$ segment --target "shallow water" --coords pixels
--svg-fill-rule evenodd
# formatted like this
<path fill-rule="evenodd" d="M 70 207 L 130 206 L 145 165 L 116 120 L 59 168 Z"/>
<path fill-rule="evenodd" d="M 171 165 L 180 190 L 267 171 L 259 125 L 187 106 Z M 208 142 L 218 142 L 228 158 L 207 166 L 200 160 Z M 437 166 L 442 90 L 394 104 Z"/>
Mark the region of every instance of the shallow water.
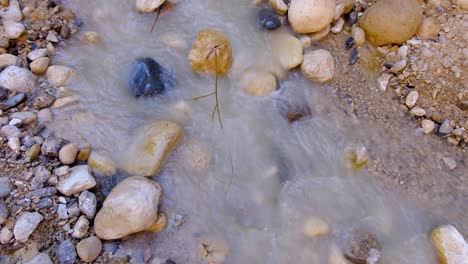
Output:
<path fill-rule="evenodd" d="M 83 30 L 98 31 L 102 42 L 97 46 L 83 44 L 79 38 L 71 41 L 70 46 L 59 50 L 54 63 L 71 66 L 77 70 L 77 75 L 68 87 L 80 100 L 79 104 L 56 111 L 53 129 L 56 134 L 76 142 L 87 143 L 112 157 L 118 164 L 127 158 L 126 146 L 137 128 L 152 121 L 164 119 L 173 120 L 184 126 L 185 139 L 166 163 L 163 170 L 155 179 L 164 186 L 163 210 L 169 216 L 169 227 L 161 233 L 136 235 L 125 243 L 134 263 L 143 263 L 150 255 L 163 259 L 170 258 L 179 263 L 200 263 L 200 243 L 212 243 L 229 249 L 225 263 L 327 263 L 329 248 L 334 244 L 339 244 L 342 234 L 354 228 L 365 228 L 375 233 L 383 249 L 380 263 L 436 263 L 433 251 L 426 235 L 434 223 L 431 217 L 417 210 L 406 201 L 382 187 L 378 187 L 357 171 L 347 168 L 344 161 L 344 149 L 366 137 L 380 132 L 369 127 L 355 126 L 352 120 L 341 111 L 319 86 L 304 79 L 299 72 L 291 72 L 280 84 L 281 89 L 267 98 L 254 98 L 246 95 L 239 86 L 238 73 L 253 64 L 271 68 L 271 33 L 258 30 L 255 23 L 257 9 L 251 7 L 248 0 L 180 0 L 172 11 L 160 17 L 153 33 L 149 32 L 154 19 L 154 14 L 141 15 L 133 11 L 133 0 L 77 1 L 65 1 L 84 21 Z M 214 102 L 213 98 L 194 102 L 190 99 L 213 91 L 214 76 L 193 73 L 186 57 L 198 31 L 207 28 L 219 30 L 229 36 L 235 58 L 234 67 L 228 75 L 220 79 L 220 104 L 224 130 L 210 117 Z M 177 83 L 173 89 L 159 98 L 133 98 L 125 78 L 128 65 L 135 59 L 144 56 L 152 57 L 173 73 Z M 190 142 L 201 141 L 212 151 L 213 161 L 207 170 L 195 171 L 184 157 Z M 278 112 L 278 99 L 310 105 L 312 118 L 290 125 Z M 303 226 L 306 219 L 312 215 L 328 221 L 332 234 L 316 239 L 307 239 L 303 233 Z M 171 36 L 178 36 L 186 42 L 186 47 L 170 48 L 162 40 Z M 188 106 L 187 114 L 174 110 L 174 105 L 183 101 Z M 184 216 L 184 223 L 177 227 L 175 222 L 179 216 Z M 385 151 L 385 144 L 392 144 L 382 139 L 381 151 Z"/>

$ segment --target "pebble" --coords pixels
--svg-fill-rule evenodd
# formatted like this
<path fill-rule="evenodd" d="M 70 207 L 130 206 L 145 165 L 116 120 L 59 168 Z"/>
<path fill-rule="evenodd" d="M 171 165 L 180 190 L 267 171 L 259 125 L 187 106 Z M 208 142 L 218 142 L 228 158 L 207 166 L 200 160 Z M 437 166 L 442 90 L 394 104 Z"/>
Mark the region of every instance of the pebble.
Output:
<path fill-rule="evenodd" d="M 174 82 L 168 72 L 157 62 L 151 58 L 143 58 L 135 61 L 131 66 L 129 84 L 135 97 L 139 97 L 141 96 L 148 97 L 162 94 L 169 90 L 173 86 Z"/>
<path fill-rule="evenodd" d="M 21 119 L 16 118 L 12 118 L 9 123 L 9 125 L 20 127 L 23 123 L 21 120 Z"/>
<path fill-rule="evenodd" d="M 91 170 L 95 173 L 102 174 L 100 175 L 110 176 L 115 174 L 117 170 L 117 169 L 116 165 L 114 161 L 108 157 L 102 154 L 95 151 L 92 151 L 88 158 L 88 164 Z"/>
<path fill-rule="evenodd" d="M 22 93 L 30 93 L 35 90 L 36 86 L 37 77 L 32 73 L 29 70 L 12 65 L 11 65 L 6 68 L 0 73 L 0 86 L 1 86 L 9 90 L 16 91 Z"/>
<path fill-rule="evenodd" d="M 423 108 L 419 107 L 415 107 L 410 110 L 410 114 L 414 116 L 421 117 L 425 115 L 426 115 L 426 111 Z"/>
<path fill-rule="evenodd" d="M 58 219 L 68 219 L 69 217 L 66 205 L 64 204 L 59 204 L 58 207 L 57 211 L 57 215 Z"/>
<path fill-rule="evenodd" d="M 327 223 L 323 220 L 319 218 L 315 217 L 308 218 L 304 225 L 304 233 L 307 237 L 311 238 L 315 238 L 315 237 L 327 235 L 330 231 L 330 229 Z"/>
<path fill-rule="evenodd" d="M 9 117 L 13 118 L 17 118 L 21 120 L 23 124 L 29 125 L 27 124 L 35 123 L 37 120 L 37 116 L 34 112 L 30 112 L 28 111 L 26 112 L 18 112 L 14 113 Z"/>
<path fill-rule="evenodd" d="M 304 33 L 310 33 L 317 32 L 329 26 L 331 23 L 335 15 L 335 10 L 336 8 L 335 1 L 323 0 L 295 0 L 290 3 L 288 11 L 288 20 L 295 32 L 303 34 Z"/>
<path fill-rule="evenodd" d="M 450 170 L 454 170 L 457 166 L 457 164 L 455 160 L 449 157 L 443 157 L 442 159 L 444 163 Z"/>
<path fill-rule="evenodd" d="M 285 33 L 279 33 L 272 36 L 272 50 L 275 55 L 279 60 L 281 64 L 284 69 L 292 69 L 298 66 L 302 63 L 303 59 L 303 51 L 301 41 L 295 37 L 289 34 Z"/>
<path fill-rule="evenodd" d="M 0 109 L 6 110 L 8 109 L 16 106 L 23 101 L 26 97 L 27 96 L 23 93 L 19 93 L 11 97 L 5 102 L 0 103 Z"/>
<path fill-rule="evenodd" d="M 422 121 L 422 128 L 424 132 L 424 134 L 429 134 L 433 132 L 435 128 L 435 123 L 431 120 L 426 119 Z"/>
<path fill-rule="evenodd" d="M 88 191 L 83 191 L 80 195 L 78 199 L 79 204 L 79 208 L 83 214 L 85 214 L 88 218 L 89 219 L 93 219 L 96 213 L 97 204 L 97 200 L 95 195 L 92 193 Z"/>
<path fill-rule="evenodd" d="M 5 223 L 7 219 L 9 214 L 8 210 L 6 206 L 2 201 L 0 204 L 0 224 L 1 224 Z"/>
<path fill-rule="evenodd" d="M 5 126 L 3 126 L 0 130 L 0 134 L 8 138 L 13 137 L 15 137 L 20 138 L 22 135 L 21 131 L 15 126 L 7 125 Z"/>
<path fill-rule="evenodd" d="M 75 249 L 72 242 L 69 240 L 63 240 L 59 245 L 56 254 L 58 261 L 59 264 L 72 264 L 76 262 L 77 256 Z"/>
<path fill-rule="evenodd" d="M 19 218 L 16 222 L 13 232 L 16 240 L 20 242 L 26 242 L 29 238 L 29 237 L 35 230 L 39 224 L 43 219 L 43 217 L 40 213 L 34 212 L 24 212 Z"/>
<path fill-rule="evenodd" d="M 33 73 L 36 74 L 44 74 L 46 71 L 50 63 L 50 59 L 47 57 L 42 57 L 35 60 L 30 64 L 30 68 Z"/>
<path fill-rule="evenodd" d="M 276 78 L 272 73 L 256 69 L 248 69 L 241 77 L 240 82 L 246 93 L 253 96 L 265 96 L 269 95 L 274 92 L 277 88 Z"/>
<path fill-rule="evenodd" d="M 65 66 L 57 65 L 53 65 L 49 67 L 48 66 L 46 73 L 46 75 L 49 81 L 52 85 L 59 86 L 63 86 L 67 84 L 73 76 L 74 76 L 75 72 L 72 68 Z"/>
<path fill-rule="evenodd" d="M 437 18 L 435 17 L 424 17 L 422 21 L 418 28 L 417 33 L 418 36 L 423 39 L 426 39 L 438 36 L 441 28 Z"/>
<path fill-rule="evenodd" d="M 55 195 L 57 193 L 57 189 L 54 187 L 46 187 L 44 188 L 43 188 L 29 192 L 26 196 L 26 198 L 31 199 L 46 197 Z"/>
<path fill-rule="evenodd" d="M 41 149 L 42 155 L 46 156 L 57 157 L 58 157 L 58 152 L 59 152 L 62 141 L 59 139 L 51 137 L 50 137 L 46 139 L 45 140 L 42 145 Z"/>
<path fill-rule="evenodd" d="M 59 41 L 55 32 L 53 31 L 49 31 L 47 36 L 46 39 L 46 40 L 51 42 L 58 43 Z"/>
<path fill-rule="evenodd" d="M 91 147 L 87 146 L 81 148 L 80 149 L 77 155 L 76 160 L 79 161 L 87 161 L 90 155 L 91 151 Z"/>
<path fill-rule="evenodd" d="M 390 80 L 393 76 L 392 74 L 384 73 L 379 77 L 378 77 L 377 81 L 378 85 L 378 89 L 383 92 L 386 91 L 387 87 L 388 84 Z"/>
<path fill-rule="evenodd" d="M 53 121 L 53 115 L 52 111 L 48 108 L 44 108 L 46 109 L 41 109 L 37 114 L 39 123 L 48 123 Z"/>
<path fill-rule="evenodd" d="M 86 262 L 92 262 L 98 257 L 102 250 L 102 244 L 100 239 L 95 236 L 91 236 L 87 238 L 80 241 L 77 245 L 77 249 L 78 255 L 80 259 Z"/>
<path fill-rule="evenodd" d="M 272 8 L 280 15 L 282 16 L 286 15 L 286 14 L 288 10 L 288 6 L 286 1 L 284 0 L 269 0 L 269 3 Z"/>
<path fill-rule="evenodd" d="M 189 54 L 189 59 L 192 69 L 197 72 L 205 72 L 224 74 L 232 67 L 232 51 L 229 39 L 223 34 L 213 30 L 204 30 L 197 33 L 197 37 Z M 207 56 L 216 46 L 217 56 L 212 55 L 207 57 Z M 217 57 L 217 61 L 215 61 L 215 57 Z"/>
<path fill-rule="evenodd" d="M 347 38 L 345 42 L 345 49 L 348 50 L 352 48 L 352 46 L 353 48 L 355 44 L 355 40 L 354 37 L 351 36 Z"/>
<path fill-rule="evenodd" d="M 2 8 L 0 11 L 0 15 L 4 21 L 8 20 L 12 21 L 19 22 L 23 20 L 23 14 L 20 8 L 20 3 L 16 0 L 9 0 L 8 7 L 6 8 Z"/>
<path fill-rule="evenodd" d="M 403 59 L 399 61 L 392 65 L 394 66 L 390 69 L 391 74 L 392 73 L 398 73 L 402 71 L 402 70 L 406 68 L 407 64 L 407 63 L 406 59 Z"/>
<path fill-rule="evenodd" d="M 447 119 L 445 120 L 444 120 L 439 128 L 438 133 L 443 134 L 448 134 L 452 133 L 453 129 L 452 125 L 451 124 L 451 120 Z"/>
<path fill-rule="evenodd" d="M 53 204 L 53 202 L 51 198 L 46 197 L 44 198 L 43 198 L 38 202 L 36 206 L 38 207 L 36 208 L 43 209 L 50 208 Z"/>
<path fill-rule="evenodd" d="M 17 56 L 15 56 L 11 54 L 1 54 L 0 57 L 0 70 L 2 70 L 6 67 L 11 65 L 18 66 L 20 62 L 20 61 Z"/>
<path fill-rule="evenodd" d="M 357 61 L 359 57 L 359 52 L 357 47 L 354 47 L 350 55 L 349 61 L 349 65 L 354 65 Z"/>
<path fill-rule="evenodd" d="M 325 82 L 329 81 L 333 78 L 334 74 L 334 60 L 330 52 L 326 50 L 320 49 L 318 50 L 310 51 L 305 54 L 303 62 L 301 65 L 301 69 L 304 75 L 310 79 L 319 82 Z"/>
<path fill-rule="evenodd" d="M 344 20 L 341 16 L 335 23 L 331 26 L 330 31 L 335 34 L 340 33 L 343 29 L 345 21 Z"/>
<path fill-rule="evenodd" d="M 37 109 L 41 109 L 49 107 L 54 102 L 55 98 L 47 93 L 43 92 L 44 93 L 41 93 L 34 98 L 32 103 L 33 107 Z"/>
<path fill-rule="evenodd" d="M 75 162 L 75 159 L 79 149 L 78 150 L 78 145 L 73 143 L 69 143 L 62 147 L 59 152 L 59 158 L 62 163 L 66 165 L 69 165 Z"/>
<path fill-rule="evenodd" d="M 50 257 L 47 253 L 41 253 L 37 255 L 30 260 L 26 262 L 23 263 L 25 264 L 53 264 L 53 263 Z"/>
<path fill-rule="evenodd" d="M 260 27 L 270 30 L 274 30 L 280 27 L 281 26 L 281 22 L 278 18 L 275 12 L 271 9 L 267 8 L 262 8 L 258 13 L 258 19 Z"/>
<path fill-rule="evenodd" d="M 436 228 L 432 231 L 431 236 L 431 240 L 434 247 L 439 257 L 440 263 L 449 264 L 464 264 L 468 263 L 468 256 L 467 243 L 463 237 L 460 233 L 454 226 L 450 225 L 444 225 Z"/>
<path fill-rule="evenodd" d="M 8 177 L 0 177 L 0 198 L 4 198 L 4 197 L 8 196 L 11 191 L 11 185 Z"/>
<path fill-rule="evenodd" d="M 83 215 L 81 216 L 80 216 L 74 226 L 73 230 L 72 237 L 77 238 L 83 238 L 86 234 L 88 231 L 89 225 L 89 221 L 87 217 Z"/>
<path fill-rule="evenodd" d="M 157 221 L 151 226 L 147 229 L 145 230 L 147 231 L 156 232 L 160 232 L 164 230 L 166 228 L 167 224 L 167 216 L 163 213 L 159 213 L 157 219 Z"/>
<path fill-rule="evenodd" d="M 89 44 L 96 44 L 100 42 L 100 37 L 98 32 L 92 31 L 88 31 L 83 33 L 83 38 L 84 42 L 88 43 Z"/>
<path fill-rule="evenodd" d="M 29 52 L 27 56 L 29 60 L 33 61 L 37 60 L 37 59 L 42 57 L 46 57 L 48 53 L 46 48 L 41 48 L 43 49 L 36 49 L 30 52 Z"/>
<path fill-rule="evenodd" d="M 0 232 L 0 242 L 1 244 L 5 244 L 9 243 L 12 239 L 14 235 L 8 227 L 3 227 L 1 231 Z"/>
<path fill-rule="evenodd" d="M 34 177 L 31 182 L 30 186 L 30 190 L 36 190 L 44 187 L 44 185 L 47 181 L 51 175 L 50 171 L 46 168 L 43 166 L 39 166 L 34 169 Z"/>
<path fill-rule="evenodd" d="M 364 231 L 356 231 L 348 235 L 345 240 L 345 245 L 343 251 L 344 251 L 344 255 L 354 263 L 377 264 L 381 254 L 381 248 L 377 240 L 371 233 Z"/>
<path fill-rule="evenodd" d="M 185 50 L 187 49 L 188 45 L 183 36 L 176 33 L 165 33 L 165 34 L 161 36 L 161 41 L 167 46 L 174 49 Z"/>
<path fill-rule="evenodd" d="M 138 232 L 145 230 L 156 222 L 158 214 L 158 208 L 159 200 L 162 194 L 162 188 L 155 182 L 143 177 L 133 176 L 125 179 L 114 188 L 106 198 L 101 209 L 98 213 L 94 221 L 94 226 L 96 234 L 100 239 L 111 240 L 116 239 Z"/>
<path fill-rule="evenodd" d="M 25 28 L 23 24 L 14 21 L 10 21 L 6 20 L 8 21 L 3 21 L 3 30 L 4 28 L 3 36 L 8 39 L 16 39 L 20 37 L 25 31 Z"/>
<path fill-rule="evenodd" d="M 147 13 L 152 12 L 159 8 L 160 6 L 166 2 L 166 0 L 136 0 L 135 3 L 136 10 L 139 12 L 142 12 Z"/>
<path fill-rule="evenodd" d="M 12 151 L 19 152 L 21 144 L 20 143 L 19 139 L 16 137 L 10 137 L 8 140 L 8 146 Z"/>
<path fill-rule="evenodd" d="M 66 195 L 69 196 L 82 191 L 92 188 L 96 185 L 96 181 L 89 171 L 89 167 L 86 165 L 81 165 L 71 168 L 70 175 L 66 178 L 60 180 L 57 186 L 57 190 Z"/>
<path fill-rule="evenodd" d="M 355 41 L 355 45 L 359 47 L 363 46 L 365 42 L 365 33 L 363 29 L 359 27 L 355 26 L 353 26 L 351 31 L 352 37 L 353 37 Z"/>
<path fill-rule="evenodd" d="M 346 14 L 345 13 L 345 18 L 346 24 L 350 27 L 352 27 L 358 20 L 358 13 L 356 11 L 352 11 Z"/>
<path fill-rule="evenodd" d="M 418 99 L 419 95 L 418 91 L 411 91 L 407 96 L 405 101 L 405 105 L 409 108 L 413 108 L 415 105 Z"/>

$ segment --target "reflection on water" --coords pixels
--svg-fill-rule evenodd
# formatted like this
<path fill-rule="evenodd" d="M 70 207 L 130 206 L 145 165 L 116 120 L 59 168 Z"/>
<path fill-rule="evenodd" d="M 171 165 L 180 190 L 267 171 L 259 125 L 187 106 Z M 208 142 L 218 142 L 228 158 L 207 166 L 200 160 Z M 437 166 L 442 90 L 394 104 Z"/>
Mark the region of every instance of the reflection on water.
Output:
<path fill-rule="evenodd" d="M 59 135 L 78 142 L 88 143 L 119 161 L 136 128 L 151 121 L 163 119 L 174 120 L 184 126 L 186 138 L 166 163 L 163 171 L 154 179 L 164 186 L 163 209 L 169 216 L 169 227 L 162 233 L 136 236 L 126 242 L 129 249 L 134 249 L 132 259 L 137 263 L 144 262 L 144 249 L 163 259 L 170 257 L 178 263 L 200 263 L 200 249 L 205 239 L 218 242 L 206 242 L 211 247 L 229 248 L 226 263 L 326 263 L 329 249 L 340 240 L 341 235 L 352 229 L 363 228 L 373 231 L 383 247 L 381 263 L 436 263 L 431 248 L 424 235 L 431 226 L 430 220 L 417 212 L 396 196 L 365 181 L 345 166 L 343 160 L 345 148 L 367 133 L 373 133 L 371 128 L 357 130 L 347 116 L 339 110 L 321 89 L 305 79 L 297 72 L 292 72 L 280 83 L 281 89 L 267 98 L 254 98 L 246 95 L 239 86 L 239 72 L 253 65 L 264 67 L 276 67 L 271 58 L 271 33 L 258 30 L 255 21 L 257 10 L 249 5 L 250 0 L 193 0 L 179 1 L 173 10 L 159 18 L 155 32 L 149 33 L 155 14 L 136 14 L 130 0 L 111 0 L 103 1 L 84 0 L 80 1 L 65 1 L 84 21 L 83 30 L 98 31 L 102 42 L 97 46 L 83 44 L 79 39 L 57 54 L 56 63 L 72 66 L 78 71 L 77 78 L 67 87 L 81 100 L 80 104 L 56 111 L 55 132 Z M 210 116 L 215 101 L 208 99 L 194 103 L 190 98 L 211 92 L 214 84 L 213 76 L 193 73 L 187 60 L 188 53 L 198 31 L 207 28 L 215 29 L 225 33 L 231 41 L 235 58 L 234 67 L 228 75 L 220 79 L 220 103 L 224 129 L 212 122 Z M 152 57 L 172 73 L 178 83 L 162 97 L 134 99 L 125 79 L 127 67 L 135 58 Z M 195 170 L 185 156 L 189 139 L 201 142 L 212 152 L 212 162 L 208 170 Z M 310 118 L 290 124 L 279 113 L 277 103 L 282 100 L 310 107 Z M 310 239 L 303 234 L 304 223 L 311 216 L 320 217 L 329 224 L 331 234 L 320 238 Z M 166 46 L 169 41 L 174 47 Z M 183 216 L 183 224 L 178 224 Z"/>

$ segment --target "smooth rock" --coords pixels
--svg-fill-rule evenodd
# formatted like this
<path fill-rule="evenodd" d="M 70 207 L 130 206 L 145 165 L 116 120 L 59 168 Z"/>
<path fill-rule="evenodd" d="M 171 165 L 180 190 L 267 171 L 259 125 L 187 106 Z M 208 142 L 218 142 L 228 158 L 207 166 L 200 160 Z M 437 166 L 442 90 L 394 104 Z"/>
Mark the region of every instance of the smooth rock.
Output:
<path fill-rule="evenodd" d="M 439 128 L 438 133 L 443 134 L 450 134 L 454 130 L 451 124 L 451 120 L 447 119 L 445 120 L 444 120 Z"/>
<path fill-rule="evenodd" d="M 359 20 L 360 25 L 364 30 L 366 34 L 366 38 L 374 45 L 379 46 L 393 44 L 401 44 L 412 37 L 416 32 L 422 20 L 422 9 L 418 0 L 381 0 L 373 4 L 370 8 L 366 9 L 363 15 Z"/>
<path fill-rule="evenodd" d="M 165 214 L 163 213 L 159 213 L 157 219 L 155 223 L 148 228 L 147 227 L 146 231 L 155 232 L 160 232 L 164 230 L 166 228 L 167 224 L 167 218 Z"/>
<path fill-rule="evenodd" d="M 42 57 L 35 60 L 30 64 L 30 68 L 33 73 L 36 74 L 44 74 L 46 71 L 50 63 L 50 59 L 47 57 Z"/>
<path fill-rule="evenodd" d="M 19 152 L 21 145 L 19 139 L 16 137 L 10 137 L 8 140 L 8 144 L 7 144 L 8 146 L 12 151 Z"/>
<path fill-rule="evenodd" d="M 40 213 L 34 212 L 24 212 L 19 218 L 16 222 L 13 232 L 16 240 L 22 242 L 26 242 L 29 238 L 29 237 L 35 230 L 43 219 L 43 217 Z"/>
<path fill-rule="evenodd" d="M 93 219 L 96 213 L 97 201 L 96 196 L 92 193 L 88 191 L 83 191 L 80 195 L 78 199 L 79 204 L 79 208 L 83 214 L 85 214 L 88 218 L 89 219 Z"/>
<path fill-rule="evenodd" d="M 54 43 L 58 43 L 59 41 L 55 32 L 55 31 L 50 30 L 48 33 L 48 34 L 46 38 L 46 40 Z"/>
<path fill-rule="evenodd" d="M 10 97 L 7 101 L 0 103 L 0 110 L 6 110 L 16 106 L 22 102 L 23 102 L 26 97 L 27 96 L 23 93 L 20 93 Z"/>
<path fill-rule="evenodd" d="M 99 33 L 94 31 L 88 31 L 83 33 L 83 39 L 85 43 L 90 44 L 95 44 L 99 43 L 101 38 L 100 37 Z"/>
<path fill-rule="evenodd" d="M 308 52 L 304 55 L 304 59 L 301 65 L 301 69 L 304 75 L 310 79 L 319 82 L 325 82 L 329 81 L 333 78 L 334 74 L 334 60 L 330 52 L 326 50 L 321 49 Z"/>
<path fill-rule="evenodd" d="M 41 253 L 37 255 L 30 260 L 26 262 L 23 263 L 25 264 L 53 264 L 53 263 L 50 257 L 47 253 Z"/>
<path fill-rule="evenodd" d="M 353 26 L 351 32 L 353 37 L 355 41 L 355 45 L 359 47 L 363 46 L 365 42 L 365 33 L 363 29 L 359 27 L 355 26 Z"/>
<path fill-rule="evenodd" d="M 34 61 L 39 58 L 44 57 L 46 57 L 48 53 L 46 48 L 41 48 L 43 49 L 36 49 L 30 52 L 29 52 L 27 56 L 29 60 Z"/>
<path fill-rule="evenodd" d="M 410 108 L 414 107 L 418 99 L 419 95 L 418 91 L 411 91 L 407 96 L 405 100 L 405 105 L 409 108 Z"/>
<path fill-rule="evenodd" d="M 7 125 L 5 126 L 3 126 L 0 130 L 0 134 L 8 138 L 15 137 L 20 138 L 22 135 L 21 131 L 15 126 Z"/>
<path fill-rule="evenodd" d="M 302 63 L 303 59 L 303 53 L 302 44 L 300 40 L 293 36 L 289 34 L 284 33 L 280 33 L 272 36 L 272 47 L 273 53 L 279 60 L 284 69 L 292 69 L 298 66 Z"/>
<path fill-rule="evenodd" d="M 17 56 L 12 55 L 13 54 L 6 54 L 1 54 L 0 57 L 0 71 L 7 67 L 8 66 L 12 65 L 17 66 L 19 65 L 20 61 Z"/>
<path fill-rule="evenodd" d="M 96 235 L 102 239 L 109 240 L 121 238 L 127 235 L 142 231 L 150 227 L 157 221 L 159 200 L 162 193 L 161 187 L 156 183 L 144 177 L 128 177 L 117 185 L 106 198 L 101 209 L 98 213 L 95 219 L 94 224 Z"/>
<path fill-rule="evenodd" d="M 83 238 L 86 234 L 88 231 L 89 225 L 89 221 L 87 217 L 83 215 L 79 217 L 73 229 L 72 237 L 77 238 Z"/>
<path fill-rule="evenodd" d="M 127 149 L 126 160 L 123 168 L 131 175 L 146 176 L 152 176 L 156 175 L 167 158 L 172 152 L 183 135 L 183 129 L 178 124 L 168 121 L 160 121 L 141 127 L 135 136 L 133 141 Z"/>
<path fill-rule="evenodd" d="M 75 103 L 79 101 L 78 98 L 77 98 L 73 96 L 69 96 L 65 97 L 59 98 L 55 100 L 52 106 L 54 108 L 61 108 L 71 104 Z"/>
<path fill-rule="evenodd" d="M 76 248 L 77 250 L 78 255 L 80 259 L 86 262 L 92 262 L 98 257 L 102 250 L 102 244 L 100 239 L 95 236 L 90 237 L 82 240 L 78 243 Z"/>
<path fill-rule="evenodd" d="M 261 70 L 255 69 L 248 69 L 243 74 L 240 81 L 241 85 L 248 94 L 254 96 L 266 96 L 276 91 L 277 86 L 275 77 L 272 73 Z"/>
<path fill-rule="evenodd" d="M 288 5 L 286 4 L 284 0 L 269 0 L 269 3 L 270 5 L 278 14 L 283 16 L 286 15 L 286 14 L 288 10 Z"/>
<path fill-rule="evenodd" d="M 204 72 L 224 74 L 231 68 L 232 62 L 232 49 L 228 38 L 219 32 L 212 30 L 203 30 L 198 33 L 192 49 L 189 54 L 189 59 L 191 66 L 194 71 L 203 73 Z"/>
<path fill-rule="evenodd" d="M 151 58 L 140 58 L 133 63 L 131 67 L 130 73 L 129 84 L 135 97 L 146 96 L 152 96 L 162 94 L 166 91 L 171 89 L 174 84 L 174 82 L 168 72 L 162 68 L 160 64 Z"/>
<path fill-rule="evenodd" d="M 334 20 L 338 20 L 343 14 L 347 14 L 348 13 L 353 9 L 355 2 L 354 0 L 336 0 L 336 3 Z"/>
<path fill-rule="evenodd" d="M 53 120 L 53 115 L 52 111 L 48 108 L 44 108 L 46 109 L 41 109 L 37 114 L 39 123 L 45 123 L 52 122 Z"/>
<path fill-rule="evenodd" d="M 77 256 L 75 249 L 72 242 L 69 240 L 63 240 L 59 245 L 56 254 L 58 261 L 59 264 L 72 264 L 76 262 Z"/>
<path fill-rule="evenodd" d="M 340 17 L 336 22 L 334 22 L 330 29 L 331 32 L 335 34 L 339 33 L 343 30 L 344 24 L 345 23 L 344 19 Z"/>
<path fill-rule="evenodd" d="M 87 161 L 90 155 L 91 151 L 91 147 L 89 146 L 85 146 L 81 148 L 80 149 L 77 155 L 76 160 L 81 161 Z"/>
<path fill-rule="evenodd" d="M 425 115 L 426 113 L 426 112 L 423 108 L 419 107 L 415 107 L 410 110 L 410 114 L 414 116 L 421 117 Z"/>
<path fill-rule="evenodd" d="M 4 198 L 4 197 L 8 196 L 11 191 L 11 185 L 8 177 L 0 177 L 0 198 Z"/>
<path fill-rule="evenodd" d="M 304 233 L 307 237 L 311 238 L 315 238 L 315 237 L 327 235 L 330 231 L 330 229 L 327 223 L 323 220 L 319 218 L 315 217 L 308 218 L 304 225 Z"/>
<path fill-rule="evenodd" d="M 319 31 L 309 35 L 311 39 L 311 40 L 315 40 L 318 41 L 323 39 L 327 37 L 328 33 L 330 32 L 331 26 L 332 25 L 329 25 L 323 29 Z"/>
<path fill-rule="evenodd" d="M 431 236 L 432 243 L 438 255 L 441 264 L 464 264 L 468 263 L 468 245 L 464 238 L 454 226 L 450 225 L 444 225 L 436 228 L 432 231 Z"/>
<path fill-rule="evenodd" d="M 9 2 L 8 7 L 0 9 L 0 15 L 4 21 L 8 20 L 12 21 L 19 22 L 23 20 L 23 14 L 20 8 L 19 2 L 16 0 L 9 0 Z"/>
<path fill-rule="evenodd" d="M 88 165 L 80 165 L 72 168 L 70 174 L 67 178 L 60 180 L 57 186 L 57 190 L 66 195 L 69 196 L 94 187 L 96 185 L 96 181 L 90 173 Z"/>
<path fill-rule="evenodd" d="M 110 176 L 115 174 L 117 169 L 116 165 L 112 159 L 106 156 L 95 151 L 92 151 L 88 158 L 88 164 L 91 170 L 96 173 L 107 176 Z"/>
<path fill-rule="evenodd" d="M 433 17 L 424 17 L 422 21 L 418 28 L 417 33 L 418 36 L 423 39 L 426 39 L 438 36 L 441 28 L 437 18 Z"/>
<path fill-rule="evenodd" d="M 136 0 L 135 3 L 136 10 L 139 12 L 143 12 L 145 13 L 152 12 L 159 8 L 160 6 L 166 2 L 166 0 Z"/>
<path fill-rule="evenodd" d="M 73 143 L 69 143 L 62 147 L 59 152 L 59 158 L 62 163 L 66 165 L 70 165 L 70 164 L 74 163 L 75 159 L 79 149 L 78 150 L 78 145 Z"/>
<path fill-rule="evenodd" d="M 435 128 L 435 124 L 432 120 L 426 119 L 424 120 L 422 120 L 422 128 L 424 132 L 424 134 L 429 134 L 433 132 Z"/>
<path fill-rule="evenodd" d="M 333 19 L 335 15 L 335 9 L 336 7 L 335 0 L 293 0 L 290 4 L 288 12 L 288 18 L 289 22 L 294 30 L 298 33 L 310 33 L 317 32 L 329 26 Z"/>
<path fill-rule="evenodd" d="M 0 74 L 0 86 L 1 86 L 9 90 L 16 91 L 22 93 L 30 93 L 35 90 L 36 86 L 37 77 L 32 73 L 29 70 L 12 65 L 4 69 Z"/>
<path fill-rule="evenodd" d="M 46 72 L 46 76 L 51 84 L 57 86 L 63 86 L 67 84 L 73 76 L 74 76 L 75 72 L 72 68 L 65 66 L 57 65 L 53 65 L 49 67 L 48 67 Z"/>
<path fill-rule="evenodd" d="M 42 155 L 46 156 L 57 157 L 58 157 L 58 153 L 60 149 L 62 142 L 61 140 L 56 138 L 51 137 L 46 139 L 45 140 L 42 145 L 41 149 Z"/>
<path fill-rule="evenodd" d="M 0 224 L 1 224 L 5 223 L 7 219 L 9 214 L 8 209 L 4 203 L 2 201 L 0 204 Z"/>
<path fill-rule="evenodd" d="M 454 170 L 457 166 L 457 164 L 455 160 L 449 157 L 443 157 L 442 160 L 447 167 L 451 170 Z"/>
<path fill-rule="evenodd" d="M 350 234 L 349 234 L 345 241 L 344 249 L 343 249 L 345 256 L 349 259 L 354 263 L 359 264 L 377 264 L 381 254 L 381 248 L 378 241 L 376 239 L 371 233 L 363 231 L 356 231 Z"/>
<path fill-rule="evenodd" d="M 1 244 L 5 244 L 9 243 L 12 239 L 14 235 L 13 234 L 9 228 L 5 227 L 4 226 L 0 232 L 0 242 Z"/>
<path fill-rule="evenodd" d="M 17 118 L 21 120 L 23 124 L 28 124 L 35 123 L 37 120 L 37 115 L 33 112 L 29 112 L 30 111 L 26 112 L 17 112 L 11 115 L 10 117 L 13 118 Z"/>
<path fill-rule="evenodd" d="M 3 29 L 4 27 L 3 37 L 7 38 L 8 39 L 16 39 L 20 37 L 25 31 L 25 28 L 23 24 L 14 21 L 6 20 L 7 21 L 3 21 Z"/>
<path fill-rule="evenodd" d="M 270 30 L 274 30 L 280 27 L 281 26 L 281 22 L 274 11 L 268 8 L 264 8 L 258 11 L 258 22 L 260 27 L 263 28 Z"/>

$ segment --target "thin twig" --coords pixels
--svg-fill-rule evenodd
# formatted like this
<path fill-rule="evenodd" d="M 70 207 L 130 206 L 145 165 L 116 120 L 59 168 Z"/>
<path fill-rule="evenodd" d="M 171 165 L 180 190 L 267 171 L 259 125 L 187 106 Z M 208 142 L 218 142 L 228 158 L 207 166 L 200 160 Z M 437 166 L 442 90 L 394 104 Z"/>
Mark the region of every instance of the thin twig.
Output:
<path fill-rule="evenodd" d="M 165 4 L 165 3 L 159 7 L 157 11 L 155 19 L 150 31 L 150 33 L 152 33 L 155 27 L 157 21 L 160 15 L 161 11 Z"/>
<path fill-rule="evenodd" d="M 228 186 L 225 193 L 225 195 L 226 197 L 231 187 L 233 178 L 234 176 L 234 167 L 232 158 L 232 154 L 230 151 L 229 155 L 230 159 L 231 171 L 231 177 L 230 175 Z"/>

